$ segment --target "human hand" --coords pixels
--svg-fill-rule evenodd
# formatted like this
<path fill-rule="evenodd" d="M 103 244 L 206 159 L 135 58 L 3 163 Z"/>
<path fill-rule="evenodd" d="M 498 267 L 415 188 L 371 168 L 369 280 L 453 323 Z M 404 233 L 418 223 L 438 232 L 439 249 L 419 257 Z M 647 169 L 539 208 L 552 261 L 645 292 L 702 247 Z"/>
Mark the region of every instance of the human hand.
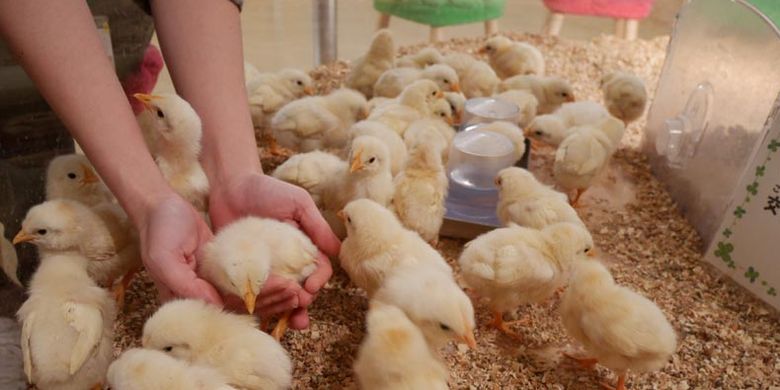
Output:
<path fill-rule="evenodd" d="M 239 218 L 249 215 L 275 219 L 291 223 L 306 233 L 320 250 L 326 254 L 335 256 L 339 253 L 340 242 L 321 215 L 308 193 L 302 189 L 271 177 L 258 173 L 250 173 L 235 178 L 225 183 L 213 183 L 209 201 L 209 210 L 212 223 L 215 230 Z M 262 316 L 268 316 L 291 310 L 295 310 L 290 318 L 290 327 L 300 329 L 308 327 L 308 317 L 306 308 L 314 299 L 318 291 L 329 279 L 332 274 L 332 267 L 327 257 L 321 252 L 318 259 L 319 265 L 316 271 L 305 280 L 303 287 L 292 281 L 271 275 L 266 282 L 257 300 L 257 311 Z M 241 307 L 240 300 L 229 299 L 228 306 Z"/>

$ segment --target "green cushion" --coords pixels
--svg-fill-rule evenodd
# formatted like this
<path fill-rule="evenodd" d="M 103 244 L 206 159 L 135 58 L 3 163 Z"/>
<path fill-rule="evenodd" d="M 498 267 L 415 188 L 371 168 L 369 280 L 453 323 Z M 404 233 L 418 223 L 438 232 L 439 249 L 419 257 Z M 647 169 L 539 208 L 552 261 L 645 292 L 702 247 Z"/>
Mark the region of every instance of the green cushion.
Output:
<path fill-rule="evenodd" d="M 503 13 L 506 0 L 374 0 L 374 7 L 377 11 L 430 26 L 438 27 L 452 25 L 472 23 L 499 18 Z"/>

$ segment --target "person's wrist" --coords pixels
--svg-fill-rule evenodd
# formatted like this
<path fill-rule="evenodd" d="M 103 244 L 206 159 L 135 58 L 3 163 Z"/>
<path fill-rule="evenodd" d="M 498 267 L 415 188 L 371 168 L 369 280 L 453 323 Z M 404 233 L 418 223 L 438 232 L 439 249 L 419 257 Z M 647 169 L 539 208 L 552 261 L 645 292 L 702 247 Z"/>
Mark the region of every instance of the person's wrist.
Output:
<path fill-rule="evenodd" d="M 129 195 L 123 204 L 129 217 L 139 232 L 143 230 L 147 226 L 151 213 L 161 204 L 167 201 L 173 201 L 179 197 L 168 185 L 163 185 L 151 191 L 141 191 L 135 192 Z"/>

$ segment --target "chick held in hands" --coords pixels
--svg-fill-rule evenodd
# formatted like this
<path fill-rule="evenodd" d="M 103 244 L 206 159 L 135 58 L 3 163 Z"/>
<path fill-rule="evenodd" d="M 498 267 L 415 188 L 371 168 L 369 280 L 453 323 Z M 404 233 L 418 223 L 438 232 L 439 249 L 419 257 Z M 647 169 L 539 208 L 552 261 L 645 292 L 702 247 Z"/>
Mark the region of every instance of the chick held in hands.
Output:
<path fill-rule="evenodd" d="M 161 351 L 137 348 L 132 348 L 123 352 L 108 368 L 107 377 L 108 389 L 113 390 L 235 390 L 217 370 L 205 365 L 195 365 L 172 357 Z"/>

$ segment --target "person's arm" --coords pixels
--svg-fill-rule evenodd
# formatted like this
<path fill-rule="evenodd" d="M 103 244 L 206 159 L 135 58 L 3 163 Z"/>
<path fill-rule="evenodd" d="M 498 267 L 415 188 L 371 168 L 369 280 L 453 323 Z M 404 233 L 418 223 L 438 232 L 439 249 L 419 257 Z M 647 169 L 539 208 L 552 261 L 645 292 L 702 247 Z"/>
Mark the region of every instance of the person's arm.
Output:
<path fill-rule="evenodd" d="M 138 125 L 108 57 L 100 43 L 92 16 L 85 1 L 0 0 L 0 34 L 47 101 L 82 147 L 139 231 L 144 261 L 150 273 L 162 290 L 179 296 L 198 297 L 217 303 L 222 302 L 213 287 L 194 274 L 194 253 L 210 236 L 208 229 L 197 217 L 194 210 L 175 194 L 165 181 L 146 148 Z"/>

